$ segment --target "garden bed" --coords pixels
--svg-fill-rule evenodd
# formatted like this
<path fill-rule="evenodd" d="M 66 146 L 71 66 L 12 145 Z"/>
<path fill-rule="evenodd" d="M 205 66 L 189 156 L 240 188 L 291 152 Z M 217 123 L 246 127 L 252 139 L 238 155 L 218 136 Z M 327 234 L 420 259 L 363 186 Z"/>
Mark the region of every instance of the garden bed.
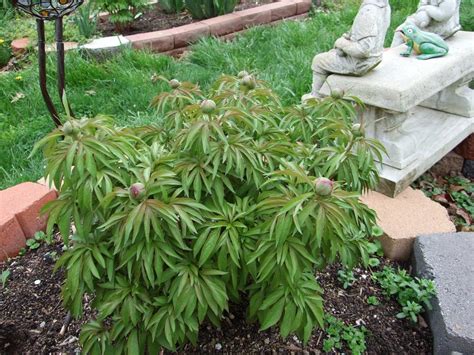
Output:
<path fill-rule="evenodd" d="M 62 246 L 59 242 L 53 245 L 44 245 L 39 248 L 0 266 L 0 273 L 8 269 L 11 273 L 4 288 L 0 285 L 0 352 L 13 353 L 25 353 L 74 352 L 80 351 L 78 340 L 81 325 L 92 316 L 87 300 L 85 309 L 86 317 L 81 321 L 72 320 L 63 336 L 60 330 L 67 321 L 67 312 L 62 308 L 60 290 L 64 275 L 61 271 L 54 274 L 53 270 L 55 261 L 62 251 Z M 349 325 L 353 325 L 358 329 L 362 326 L 367 327 L 366 343 L 368 353 L 398 353 L 427 354 L 432 352 L 432 342 L 430 330 L 422 319 L 416 324 L 408 320 L 395 317 L 402 310 L 395 300 L 385 298 L 379 285 L 371 279 L 369 270 L 354 268 L 354 274 L 357 280 L 350 288 L 344 290 L 337 276 L 339 265 L 333 265 L 317 273 L 318 280 L 325 291 L 325 311 Z M 240 353 L 266 352 L 270 351 L 285 352 L 315 352 L 322 351 L 326 333 L 320 330 L 315 331 L 308 344 L 304 346 L 297 337 L 291 336 L 285 340 L 280 337 L 277 329 L 259 332 L 257 324 L 248 324 L 245 320 L 245 307 L 231 306 L 230 311 L 223 320 L 221 329 L 216 329 L 212 326 L 204 324 L 201 329 L 197 346 L 186 345 L 181 352 L 211 353 L 216 351 Z M 381 304 L 375 306 L 367 303 L 367 296 L 376 296 Z M 379 271 L 386 265 L 393 264 L 387 260 L 382 260 L 382 264 L 371 271 Z"/>
<path fill-rule="evenodd" d="M 199 21 L 192 18 L 188 12 L 172 13 L 165 13 L 161 8 L 159 4 L 152 4 L 147 10 L 128 27 L 119 32 L 123 35 L 127 35 L 164 30 L 189 24 Z M 104 36 L 111 36 L 117 34 L 118 32 L 115 25 L 109 21 L 108 16 L 101 17 L 98 29 Z M 240 4 L 236 6 L 235 11 L 239 11 L 260 6 L 261 5 L 277 2 L 277 0 L 242 0 Z"/>

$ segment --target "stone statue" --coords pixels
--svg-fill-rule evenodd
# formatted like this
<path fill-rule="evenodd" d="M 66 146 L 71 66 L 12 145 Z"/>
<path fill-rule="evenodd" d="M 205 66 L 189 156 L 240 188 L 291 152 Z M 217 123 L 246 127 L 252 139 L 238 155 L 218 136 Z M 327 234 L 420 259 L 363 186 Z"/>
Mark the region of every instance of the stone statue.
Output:
<path fill-rule="evenodd" d="M 351 31 L 345 34 L 335 42 L 334 49 L 328 52 L 319 54 L 315 56 L 312 66 L 313 74 L 313 84 L 311 94 L 303 95 L 303 100 L 313 97 L 320 97 L 319 91 L 330 74 L 337 74 L 361 76 L 365 74 L 377 66 L 382 60 L 385 37 L 390 24 L 391 14 L 390 4 L 388 0 L 364 0 L 354 21 Z"/>
<path fill-rule="evenodd" d="M 418 54 L 417 59 L 424 60 L 438 57 L 442 57 L 448 54 L 449 48 L 447 44 L 439 35 L 429 32 L 422 31 L 416 25 L 407 25 L 402 28 L 401 33 L 407 45 L 407 51 L 401 53 L 402 56 L 406 57 L 410 56 L 413 51 Z"/>
<path fill-rule="evenodd" d="M 392 44 L 393 47 L 403 44 L 404 40 L 401 31 L 403 27 L 410 24 L 419 27 L 421 30 L 434 33 L 440 36 L 444 39 L 448 38 L 460 30 L 460 6 L 461 0 L 420 0 L 420 4 L 416 13 L 408 17 L 404 23 L 397 28 Z"/>

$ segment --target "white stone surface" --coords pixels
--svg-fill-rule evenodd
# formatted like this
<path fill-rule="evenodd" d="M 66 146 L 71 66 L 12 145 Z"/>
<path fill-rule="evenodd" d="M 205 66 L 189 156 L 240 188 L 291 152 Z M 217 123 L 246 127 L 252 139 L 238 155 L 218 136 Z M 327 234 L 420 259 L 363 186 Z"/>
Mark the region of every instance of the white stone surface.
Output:
<path fill-rule="evenodd" d="M 422 107 L 416 107 L 412 112 L 411 118 L 407 119 L 404 124 L 404 138 L 410 140 L 415 144 L 413 151 L 415 155 L 415 159 L 409 164 L 401 169 L 391 166 L 387 164 L 383 164 L 380 169 L 380 175 L 382 180 L 379 186 L 378 191 L 391 196 L 396 196 L 406 188 L 427 170 L 452 150 L 467 137 L 474 132 L 474 118 L 468 118 Z"/>
<path fill-rule="evenodd" d="M 93 56 L 97 57 L 101 57 L 110 55 L 118 52 L 124 48 L 131 47 L 131 41 L 124 37 L 125 36 L 118 36 L 105 37 L 96 39 L 89 43 L 84 45 L 80 46 L 80 49 Z"/>
<path fill-rule="evenodd" d="M 474 32 L 458 32 L 455 36 L 447 40 L 450 50 L 449 54 L 445 57 L 422 61 L 414 57 L 406 58 L 401 57 L 400 54 L 404 49 L 403 45 L 386 50 L 382 63 L 376 68 L 363 77 L 352 77 L 340 75 L 331 75 L 320 91 L 322 95 L 329 95 L 332 90 L 336 89 L 343 90 L 346 95 L 356 96 L 369 105 L 394 111 L 404 112 L 430 98 L 442 90 L 470 75 L 474 70 Z"/>

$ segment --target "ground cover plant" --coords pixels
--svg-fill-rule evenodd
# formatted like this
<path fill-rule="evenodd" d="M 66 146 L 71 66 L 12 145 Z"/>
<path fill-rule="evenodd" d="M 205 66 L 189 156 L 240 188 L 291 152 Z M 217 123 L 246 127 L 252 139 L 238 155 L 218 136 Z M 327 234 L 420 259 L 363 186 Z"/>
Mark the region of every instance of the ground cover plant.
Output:
<path fill-rule="evenodd" d="M 381 271 L 373 274 L 372 278 L 381 285 L 387 296 L 395 297 L 402 307 L 402 311 L 396 315 L 399 318 L 410 318 L 414 323 L 418 322 L 418 315 L 425 310 L 432 309 L 430 299 L 436 294 L 434 281 L 426 279 L 413 278 L 406 270 L 400 269 L 396 270 L 391 267 L 386 267 Z"/>
<path fill-rule="evenodd" d="M 375 213 L 359 201 L 361 191 L 374 187 L 378 180 L 374 157 L 380 159 L 383 149 L 378 142 L 365 138 L 360 125 L 354 125 L 355 104 L 337 97 L 286 108 L 268 87 L 246 72 L 240 72 L 239 77 L 223 76 L 207 92 L 192 84 L 169 81 L 172 91 L 159 94 L 152 103 L 164 120 L 162 124 L 133 128 L 117 128 L 105 117 L 68 121 L 39 142 L 46 155 L 46 175 L 59 190 L 59 198 L 47 205 L 49 233 L 56 223 L 67 245 L 72 222 L 76 228 L 71 248 L 59 259 L 58 266 L 68 270 L 62 296 L 74 315 L 82 315 L 83 296 L 87 293 L 95 298 L 93 307 L 98 311 L 97 319 L 84 326 L 81 336 L 84 352 L 97 353 L 113 349 L 133 353 L 147 351 L 156 352 L 161 346 L 171 350 L 186 342 L 196 343 L 200 324 L 207 320 L 218 326 L 230 302 L 239 303 L 244 296 L 249 299 L 248 319 L 259 323 L 262 330 L 278 325 L 283 338 L 295 333 L 306 344 L 314 329 L 324 325 L 322 290 L 313 276 L 314 268 L 338 261 L 349 268 L 360 262 L 368 266 L 370 255 L 378 249 L 370 240 L 375 222 Z"/>
<path fill-rule="evenodd" d="M 463 176 L 438 176 L 431 172 L 427 172 L 420 177 L 412 186 L 421 190 L 430 198 L 447 208 L 451 220 L 456 226 L 457 230 L 467 232 L 474 231 L 474 181 Z"/>

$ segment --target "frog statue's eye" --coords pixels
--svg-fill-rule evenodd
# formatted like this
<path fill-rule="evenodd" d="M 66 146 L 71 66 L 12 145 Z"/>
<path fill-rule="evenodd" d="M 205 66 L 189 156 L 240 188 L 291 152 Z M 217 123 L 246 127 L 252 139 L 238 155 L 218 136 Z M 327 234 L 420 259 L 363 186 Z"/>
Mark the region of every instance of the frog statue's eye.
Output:
<path fill-rule="evenodd" d="M 413 33 L 413 29 L 408 29 L 408 33 L 411 33 L 409 34 Z"/>

